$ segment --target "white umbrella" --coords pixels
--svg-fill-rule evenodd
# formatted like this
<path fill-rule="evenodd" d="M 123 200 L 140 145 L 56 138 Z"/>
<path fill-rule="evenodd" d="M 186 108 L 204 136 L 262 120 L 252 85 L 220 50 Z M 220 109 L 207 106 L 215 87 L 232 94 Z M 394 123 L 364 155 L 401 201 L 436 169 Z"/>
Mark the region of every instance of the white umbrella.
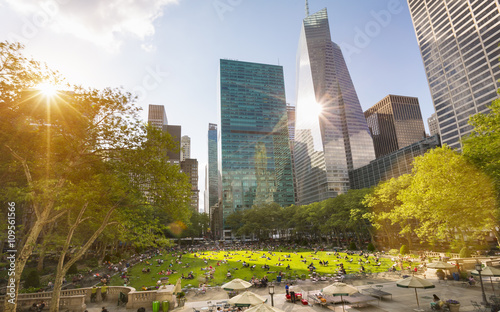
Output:
<path fill-rule="evenodd" d="M 336 282 L 321 290 L 322 293 L 326 295 L 339 296 L 341 297 L 342 304 L 343 310 L 344 312 L 344 303 L 342 299 L 342 296 L 348 296 L 352 294 L 356 293 L 359 291 L 354 287 L 340 282 Z"/>
<path fill-rule="evenodd" d="M 416 277 L 413 276 L 397 281 L 396 284 L 398 287 L 407 288 L 414 288 L 415 290 L 416 297 L 417 303 L 418 308 L 419 308 L 419 304 L 417 292 L 417 288 L 427 289 L 430 288 L 434 288 L 435 286 L 430 281 Z"/>
<path fill-rule="evenodd" d="M 481 271 L 481 275 L 484 276 L 489 276 L 493 292 L 494 292 L 494 286 L 493 286 L 491 277 L 500 277 L 500 269 L 488 266 L 487 266 Z M 476 270 L 474 270 L 470 272 L 473 275 L 479 275 L 479 272 Z"/>
<path fill-rule="evenodd" d="M 245 312 L 285 312 L 282 310 L 264 303 L 260 303 L 246 310 Z"/>
<path fill-rule="evenodd" d="M 237 278 L 227 283 L 222 285 L 221 288 L 224 288 L 222 289 L 232 291 L 235 290 L 243 290 L 251 287 L 253 285 L 252 284 L 248 282 L 238 278 Z"/>
<path fill-rule="evenodd" d="M 427 268 L 439 269 L 443 269 L 447 270 L 455 268 L 455 265 L 450 264 L 446 262 L 438 261 L 426 265 Z"/>
<path fill-rule="evenodd" d="M 234 297 L 228 300 L 228 304 L 229 303 L 236 306 L 253 306 L 267 301 L 267 299 L 260 296 L 254 293 L 249 291 L 246 291 L 241 294 Z"/>

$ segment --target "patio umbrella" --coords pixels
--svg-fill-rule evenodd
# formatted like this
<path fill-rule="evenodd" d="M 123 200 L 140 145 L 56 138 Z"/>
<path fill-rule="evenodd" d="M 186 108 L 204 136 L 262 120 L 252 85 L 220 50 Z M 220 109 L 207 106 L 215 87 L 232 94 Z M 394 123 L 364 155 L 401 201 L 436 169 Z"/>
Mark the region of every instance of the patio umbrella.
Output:
<path fill-rule="evenodd" d="M 398 281 L 396 283 L 397 287 L 408 288 L 414 288 L 415 290 L 417 305 L 419 309 L 419 304 L 417 292 L 417 288 L 427 289 L 430 288 L 434 288 L 435 286 L 430 281 L 416 277 L 412 276 Z"/>
<path fill-rule="evenodd" d="M 342 296 L 348 296 L 352 294 L 357 293 L 358 291 L 355 287 L 345 284 L 347 283 L 336 282 L 322 289 L 321 292 L 325 295 L 340 296 L 341 298 L 343 311 L 345 311 L 344 308 L 344 303 L 342 299 Z"/>
<path fill-rule="evenodd" d="M 455 265 L 450 264 L 446 262 L 438 261 L 436 262 L 431 263 L 425 266 L 428 268 L 439 269 L 443 269 L 447 270 L 455 268 Z"/>
<path fill-rule="evenodd" d="M 246 312 L 285 312 L 282 310 L 264 303 L 260 303 L 252 307 L 245 311 Z"/>
<path fill-rule="evenodd" d="M 500 277 L 500 269 L 495 268 L 493 267 L 487 266 L 481 271 L 481 275 L 484 276 L 489 276 L 493 292 L 494 292 L 494 287 L 492 281 L 492 277 Z M 479 272 L 476 270 L 474 270 L 470 272 L 473 275 L 479 275 Z"/>
<path fill-rule="evenodd" d="M 249 291 L 246 291 L 241 294 L 234 297 L 228 300 L 228 303 L 237 306 L 241 306 L 245 307 L 257 305 L 267 301 L 267 299 L 260 296 L 254 293 Z"/>
<path fill-rule="evenodd" d="M 233 291 L 234 290 L 243 290 L 248 288 L 252 286 L 252 284 L 248 282 L 238 278 L 237 278 L 227 283 L 222 285 L 221 287 L 225 290 Z"/>

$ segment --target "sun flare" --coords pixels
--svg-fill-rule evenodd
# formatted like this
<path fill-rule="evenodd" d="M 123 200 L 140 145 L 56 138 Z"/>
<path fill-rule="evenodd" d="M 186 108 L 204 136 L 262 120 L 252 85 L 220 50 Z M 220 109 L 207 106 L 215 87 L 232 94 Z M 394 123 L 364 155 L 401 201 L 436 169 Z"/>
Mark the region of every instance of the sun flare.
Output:
<path fill-rule="evenodd" d="M 39 84 L 36 88 L 37 89 L 44 95 L 47 97 L 51 97 L 55 96 L 57 92 L 57 88 L 55 85 L 47 83 L 41 83 L 43 84 Z"/>

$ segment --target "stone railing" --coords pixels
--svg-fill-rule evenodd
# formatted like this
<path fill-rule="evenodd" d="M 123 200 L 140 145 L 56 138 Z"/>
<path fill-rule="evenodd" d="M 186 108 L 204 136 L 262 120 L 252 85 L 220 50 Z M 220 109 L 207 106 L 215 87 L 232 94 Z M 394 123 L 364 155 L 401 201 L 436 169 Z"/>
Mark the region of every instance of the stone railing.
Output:
<path fill-rule="evenodd" d="M 126 309 L 136 309 L 142 307 L 149 307 L 153 301 L 170 301 L 170 309 L 175 308 L 175 297 L 173 294 L 174 285 L 168 285 L 165 287 L 160 287 L 160 289 L 152 291 L 136 291 L 133 287 L 119 286 L 109 286 L 105 303 L 108 302 L 115 304 L 118 300 L 120 293 L 124 293 L 128 298 Z M 61 293 L 59 311 L 66 311 L 83 312 L 86 308 L 86 302 L 90 302 L 92 288 L 79 288 L 81 289 L 62 290 Z M 47 307 L 51 304 L 52 292 L 39 292 L 41 293 L 18 294 L 17 302 L 19 311 L 28 310 L 33 304 L 37 304 L 44 300 Z M 0 296 L 0 312 L 3 311 L 5 296 Z M 100 290 L 98 290 L 96 301 L 101 302 Z"/>
<path fill-rule="evenodd" d="M 46 293 L 24 294 L 19 294 L 17 300 L 17 311 L 27 311 L 34 304 L 38 304 L 43 301 L 44 301 L 47 307 L 50 305 L 52 294 L 52 292 L 44 292 Z M 59 306 L 59 311 L 71 311 L 80 312 L 85 311 L 86 307 L 85 300 L 85 295 L 81 294 L 76 295 L 68 296 L 61 294 Z M 3 311 L 4 305 L 5 296 L 0 296 L 0 311 Z"/>
<path fill-rule="evenodd" d="M 174 285 L 168 285 L 164 287 L 160 287 L 160 289 L 152 291 L 137 291 L 133 290 L 128 293 L 128 298 L 127 309 L 137 309 L 141 307 L 146 307 L 151 306 L 152 301 L 170 301 L 170 309 L 173 309 L 175 306 L 175 296 L 173 295 Z"/>

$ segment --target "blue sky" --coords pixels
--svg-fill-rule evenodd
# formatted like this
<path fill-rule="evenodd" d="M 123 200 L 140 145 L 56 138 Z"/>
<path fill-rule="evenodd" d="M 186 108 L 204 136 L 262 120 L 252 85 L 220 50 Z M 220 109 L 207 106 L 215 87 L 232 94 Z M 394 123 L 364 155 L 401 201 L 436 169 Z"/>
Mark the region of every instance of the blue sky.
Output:
<path fill-rule="evenodd" d="M 0 0 L 0 40 L 20 41 L 26 45 L 26 53 L 60 71 L 72 83 L 99 88 L 120 86 L 139 95 L 138 104 L 144 108 L 143 119 L 147 119 L 147 104 L 165 105 L 169 124 L 182 125 L 182 134 L 191 137 L 191 157 L 199 160 L 200 209 L 203 209 L 204 167 L 207 161 L 207 139 L 208 123 L 218 123 L 218 75 L 219 59 L 226 58 L 244 61 L 283 65 L 287 102 L 295 105 L 295 60 L 302 19 L 304 19 L 304 0 L 106 0 Z M 426 120 L 434 111 L 406 0 L 309 0 L 311 14 L 325 7 L 328 11 L 332 40 L 341 46 L 363 110 L 369 108 L 388 94 L 418 96 L 426 130 Z"/>

